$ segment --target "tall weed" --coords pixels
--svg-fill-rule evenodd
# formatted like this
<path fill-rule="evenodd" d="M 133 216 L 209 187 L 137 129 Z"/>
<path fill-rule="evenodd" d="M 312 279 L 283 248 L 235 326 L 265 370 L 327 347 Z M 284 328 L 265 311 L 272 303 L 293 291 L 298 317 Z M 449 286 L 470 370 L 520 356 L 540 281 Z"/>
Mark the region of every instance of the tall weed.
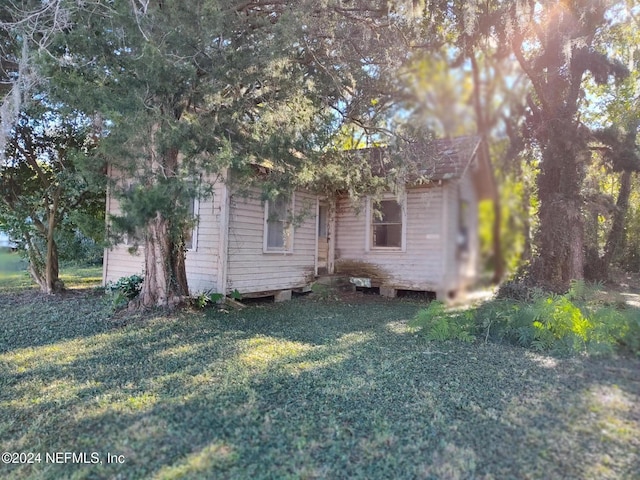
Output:
<path fill-rule="evenodd" d="M 564 296 L 529 290 L 532 294 L 525 300 L 519 299 L 499 298 L 484 304 L 473 311 L 461 312 L 449 312 L 441 302 L 434 302 L 417 314 L 410 324 L 431 340 L 453 340 L 472 341 L 477 338 L 486 341 L 494 341 L 514 344 L 538 351 L 564 355 L 583 353 L 595 355 L 611 354 L 617 351 L 640 355 L 640 310 L 624 304 L 619 298 L 606 293 L 601 284 L 587 284 L 582 281 L 573 282 L 570 289 Z"/>
<path fill-rule="evenodd" d="M 610 354 L 619 349 L 640 354 L 640 311 L 623 304 L 616 299 L 609 301 L 600 284 L 590 285 L 582 281 L 572 283 L 570 290 L 565 295 L 545 294 L 538 291 L 529 301 L 503 299 L 495 300 L 478 308 L 475 313 L 475 323 L 485 329 L 485 340 L 491 339 L 516 344 L 542 352 L 550 352 L 560 354 L 585 353 L 594 354 Z"/>
<path fill-rule="evenodd" d="M 410 327 L 414 328 L 421 333 L 429 340 L 437 341 L 456 340 L 467 342 L 472 342 L 475 338 L 474 334 L 475 326 L 473 315 L 469 312 L 448 312 L 444 304 L 439 301 L 432 301 L 427 308 L 419 311 L 410 323 Z"/>

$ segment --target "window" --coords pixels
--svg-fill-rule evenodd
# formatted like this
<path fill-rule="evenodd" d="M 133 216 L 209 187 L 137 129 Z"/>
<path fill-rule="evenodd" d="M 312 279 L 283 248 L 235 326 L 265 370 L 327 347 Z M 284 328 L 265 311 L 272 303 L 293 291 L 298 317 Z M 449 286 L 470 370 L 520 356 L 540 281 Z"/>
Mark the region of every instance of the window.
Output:
<path fill-rule="evenodd" d="M 458 204 L 458 233 L 457 244 L 458 254 L 462 255 L 468 252 L 469 248 L 469 232 L 468 228 L 469 206 L 469 202 L 463 199 L 459 199 Z"/>
<path fill-rule="evenodd" d="M 196 224 L 192 227 L 185 230 L 184 234 L 185 250 L 197 250 L 198 225 L 196 220 Z M 199 207 L 199 201 L 195 198 L 191 198 L 189 206 L 189 213 L 190 217 L 196 219 L 198 215 Z"/>
<path fill-rule="evenodd" d="M 402 205 L 394 197 L 393 199 L 387 198 L 375 203 L 371 200 L 369 200 L 367 221 L 368 225 L 368 232 L 367 249 L 374 249 L 405 250 L 406 218 L 406 212 Z"/>
<path fill-rule="evenodd" d="M 293 198 L 286 196 L 280 196 L 274 200 L 267 201 L 265 205 L 265 227 L 264 252 L 288 252 L 292 251 L 293 233 L 293 229 L 290 220 L 290 212 L 293 211 Z"/>
<path fill-rule="evenodd" d="M 130 250 L 144 246 L 145 230 L 143 227 L 137 225 L 127 230 L 129 230 L 124 239 L 127 246 L 131 247 Z M 135 191 L 141 187 L 131 179 L 126 184 L 124 195 L 128 198 L 130 202 L 135 202 Z"/>

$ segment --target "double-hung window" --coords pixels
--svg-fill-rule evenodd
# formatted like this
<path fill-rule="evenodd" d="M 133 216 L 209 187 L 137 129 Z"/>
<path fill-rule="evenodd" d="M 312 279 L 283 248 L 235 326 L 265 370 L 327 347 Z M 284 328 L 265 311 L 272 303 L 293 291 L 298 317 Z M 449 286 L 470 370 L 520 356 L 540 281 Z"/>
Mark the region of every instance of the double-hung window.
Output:
<path fill-rule="evenodd" d="M 291 252 L 293 249 L 293 227 L 291 223 L 291 218 L 293 210 L 293 197 L 282 195 L 265 203 L 264 252 Z"/>
<path fill-rule="evenodd" d="M 369 200 L 368 227 L 368 240 L 367 249 L 376 250 L 405 250 L 406 224 L 406 213 L 403 205 L 394 198 L 385 198 L 377 202 Z"/>

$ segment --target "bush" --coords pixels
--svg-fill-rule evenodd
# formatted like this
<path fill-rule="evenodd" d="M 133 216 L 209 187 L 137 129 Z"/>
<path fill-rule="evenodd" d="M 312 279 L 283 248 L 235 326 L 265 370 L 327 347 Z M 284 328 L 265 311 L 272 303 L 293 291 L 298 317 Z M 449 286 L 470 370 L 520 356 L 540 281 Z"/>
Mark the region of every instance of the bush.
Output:
<path fill-rule="evenodd" d="M 203 309 L 208 306 L 218 302 L 224 298 L 223 294 L 210 291 L 207 291 L 199 293 L 191 298 L 191 302 L 196 308 Z"/>
<path fill-rule="evenodd" d="M 598 295 L 602 285 L 588 285 L 581 281 L 573 283 L 568 293 L 564 295 L 546 294 L 540 292 L 534 293 L 531 299 L 526 301 L 501 298 L 482 306 L 475 311 L 475 321 L 478 328 L 484 328 L 485 340 L 491 339 L 516 344 L 542 352 L 549 352 L 561 354 L 581 353 L 600 354 L 609 354 L 618 349 L 640 354 L 640 312 L 616 301 L 612 303 L 607 300 L 606 296 Z"/>
<path fill-rule="evenodd" d="M 122 277 L 115 282 L 108 282 L 105 288 L 105 292 L 110 298 L 111 305 L 113 310 L 126 306 L 128 302 L 136 298 L 139 294 L 141 290 L 143 281 L 143 276 L 135 274 L 127 277 Z"/>
<path fill-rule="evenodd" d="M 564 295 L 551 294 L 527 287 L 527 300 L 518 300 L 511 298 L 498 298 L 482 305 L 473 311 L 459 312 L 448 312 L 442 302 L 432 302 L 429 307 L 418 312 L 410 324 L 429 340 L 458 340 L 469 342 L 480 336 L 485 342 L 490 340 L 518 345 L 537 351 L 565 355 L 584 353 L 596 355 L 610 354 L 616 351 L 640 355 L 640 310 L 628 306 L 616 297 L 605 293 L 599 284 L 590 285 L 581 281 L 572 283 L 570 290 Z"/>

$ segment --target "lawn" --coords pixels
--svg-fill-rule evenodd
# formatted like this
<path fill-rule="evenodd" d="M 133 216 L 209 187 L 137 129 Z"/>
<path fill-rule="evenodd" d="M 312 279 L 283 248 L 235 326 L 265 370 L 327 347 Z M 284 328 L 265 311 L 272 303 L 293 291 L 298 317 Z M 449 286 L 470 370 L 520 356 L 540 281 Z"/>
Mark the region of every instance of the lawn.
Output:
<path fill-rule="evenodd" d="M 0 477 L 17 479 L 106 478 L 139 479 L 260 478 L 467 478 L 490 479 L 521 478 L 636 478 L 640 468 L 640 361 L 628 358 L 600 359 L 546 357 L 518 348 L 493 344 L 428 343 L 408 329 L 407 322 L 421 306 L 412 302 L 365 297 L 334 302 L 306 296 L 281 304 L 258 305 L 227 313 L 214 310 L 134 317 L 123 315 L 110 318 L 108 307 L 96 292 L 77 290 L 49 300 L 31 291 L 0 293 L 0 451 L 41 454 L 36 463 L 0 465 Z M 52 463 L 54 452 L 85 452 L 88 463 Z"/>
<path fill-rule="evenodd" d="M 5 292 L 18 291 L 28 288 L 35 288 L 38 286 L 31 279 L 27 271 L 27 265 L 25 260 L 21 258 L 19 254 L 0 248 L 0 293 Z M 84 288 L 100 285 L 102 277 L 102 266 L 82 266 L 62 264 L 60 268 L 60 277 L 68 288 Z"/>

